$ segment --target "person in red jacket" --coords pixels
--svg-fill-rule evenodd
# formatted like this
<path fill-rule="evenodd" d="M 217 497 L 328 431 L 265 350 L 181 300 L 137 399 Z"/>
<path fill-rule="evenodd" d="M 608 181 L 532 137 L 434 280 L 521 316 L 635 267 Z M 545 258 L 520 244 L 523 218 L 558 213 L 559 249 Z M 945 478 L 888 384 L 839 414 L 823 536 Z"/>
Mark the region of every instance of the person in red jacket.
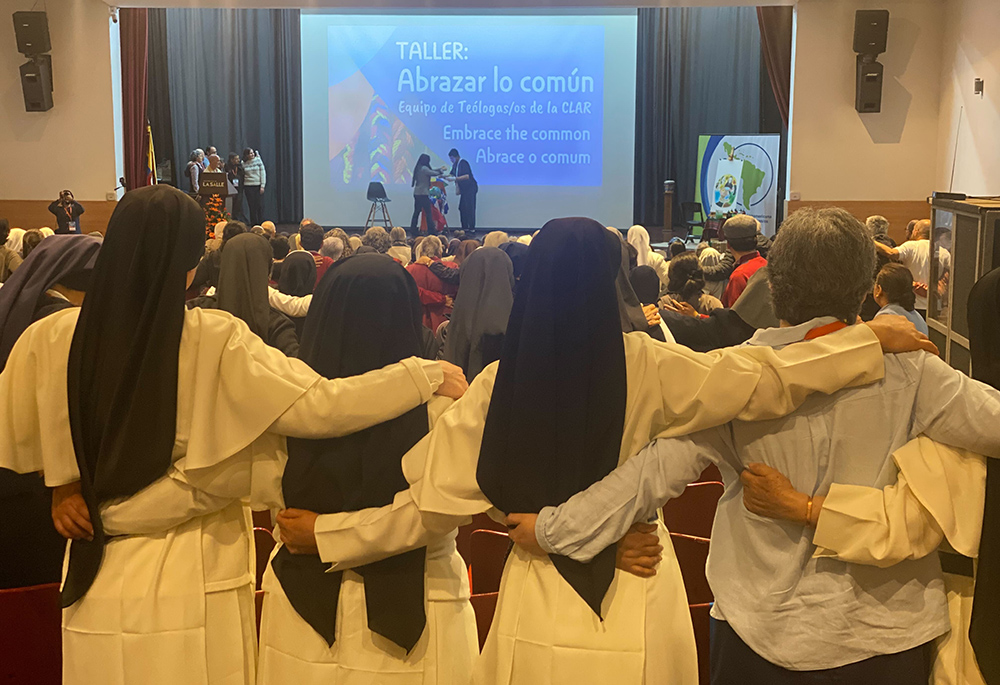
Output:
<path fill-rule="evenodd" d="M 727 220 L 723 227 L 723 231 L 728 244 L 729 251 L 733 254 L 736 260 L 736 264 L 723 295 L 722 302 L 725 307 L 731 307 L 743 292 L 749 280 L 761 267 L 766 266 L 767 262 L 759 253 L 757 247 L 757 236 L 760 231 L 760 223 L 750 215 L 740 214 L 734 216 Z"/>
<path fill-rule="evenodd" d="M 308 251 L 313 257 L 316 264 L 317 271 L 316 282 L 317 286 L 328 268 L 334 263 L 333 259 L 329 257 L 321 255 L 320 252 L 323 242 L 324 234 L 323 228 L 311 221 L 303 224 L 300 228 L 299 233 L 300 242 L 302 249 Z"/>
<path fill-rule="evenodd" d="M 433 273 L 429 267 L 420 263 L 413 263 L 406 267 L 407 271 L 412 275 L 419 288 L 419 294 L 423 310 L 423 325 L 435 334 L 438 328 L 447 318 L 451 311 L 454 297 L 457 293 L 457 286 L 445 283 Z M 441 242 L 433 235 L 420 241 L 416 249 L 416 256 L 418 260 L 423 257 L 429 258 L 434 262 L 440 261 L 443 250 Z"/>

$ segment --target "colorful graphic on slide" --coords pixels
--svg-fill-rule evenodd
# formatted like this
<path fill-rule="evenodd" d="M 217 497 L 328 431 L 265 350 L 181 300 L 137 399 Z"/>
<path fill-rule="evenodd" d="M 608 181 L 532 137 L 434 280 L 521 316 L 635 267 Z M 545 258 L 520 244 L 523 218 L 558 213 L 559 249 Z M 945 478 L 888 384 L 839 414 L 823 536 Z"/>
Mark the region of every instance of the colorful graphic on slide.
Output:
<path fill-rule="evenodd" d="M 430 25 L 396 26 L 346 24 L 328 26 L 329 153 L 331 182 L 335 186 L 362 185 L 374 180 L 387 184 L 409 185 L 415 160 L 423 152 L 430 153 L 434 167 L 448 164 L 441 156 L 454 146 L 473 163 L 479 182 L 490 185 L 601 186 L 603 175 L 604 27 L 599 25 L 517 26 L 518 43 L 498 39 L 513 29 L 496 22 L 491 25 Z"/>
<path fill-rule="evenodd" d="M 698 163 L 695 200 L 701 204 L 706 215 L 713 213 L 744 212 L 760 220 L 764 235 L 773 236 L 776 230 L 778 156 L 780 147 L 780 135 L 734 136 L 702 135 L 699 139 Z"/>

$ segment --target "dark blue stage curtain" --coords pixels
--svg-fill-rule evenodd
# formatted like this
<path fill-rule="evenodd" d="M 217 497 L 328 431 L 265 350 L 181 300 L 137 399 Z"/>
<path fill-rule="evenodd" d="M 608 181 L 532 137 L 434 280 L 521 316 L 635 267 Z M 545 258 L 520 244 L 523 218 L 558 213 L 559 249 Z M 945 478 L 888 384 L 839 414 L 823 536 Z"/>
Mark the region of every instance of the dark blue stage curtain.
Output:
<path fill-rule="evenodd" d="M 761 134 L 761 78 L 767 78 L 766 71 L 762 71 L 760 31 L 755 7 L 699 7 L 695 8 L 640 8 L 638 18 L 636 136 L 634 214 L 636 223 L 659 226 L 663 219 L 663 180 L 676 179 L 675 222 L 679 220 L 679 203 L 694 200 L 698 136 L 704 134 Z"/>
<path fill-rule="evenodd" d="M 300 35 L 299 10 L 231 9 L 166 9 L 165 16 L 167 75 L 175 177 L 186 190 L 183 171 L 192 149 L 215 145 L 221 157 L 249 146 L 259 151 L 266 167 L 267 181 L 264 202 L 264 218 L 283 223 L 297 223 L 302 217 L 302 201 Z"/>

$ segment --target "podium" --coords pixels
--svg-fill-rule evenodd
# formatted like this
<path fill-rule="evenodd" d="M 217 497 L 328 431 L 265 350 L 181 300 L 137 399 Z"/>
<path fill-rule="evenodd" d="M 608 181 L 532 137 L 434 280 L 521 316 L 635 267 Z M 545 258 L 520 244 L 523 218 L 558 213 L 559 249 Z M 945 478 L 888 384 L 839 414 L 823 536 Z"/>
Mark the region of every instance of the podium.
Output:
<path fill-rule="evenodd" d="M 206 234 L 211 236 L 217 219 L 221 220 L 224 215 L 228 181 L 227 175 L 223 172 L 201 172 L 198 195 L 199 202 L 205 211 L 206 217 Z"/>
<path fill-rule="evenodd" d="M 211 196 L 220 196 L 224 198 L 228 196 L 228 179 L 225 172 L 208 172 L 206 171 L 201 174 L 199 182 L 199 196 L 204 200 Z"/>

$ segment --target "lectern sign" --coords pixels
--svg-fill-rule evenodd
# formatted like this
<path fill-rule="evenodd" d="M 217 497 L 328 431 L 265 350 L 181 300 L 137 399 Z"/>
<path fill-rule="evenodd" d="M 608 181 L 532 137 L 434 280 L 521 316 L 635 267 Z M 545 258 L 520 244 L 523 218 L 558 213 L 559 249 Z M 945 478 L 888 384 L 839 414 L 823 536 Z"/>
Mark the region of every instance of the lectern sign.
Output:
<path fill-rule="evenodd" d="M 223 197 L 227 197 L 227 175 L 223 172 L 203 172 L 200 177 L 199 182 L 199 195 L 204 196 L 218 195 Z"/>

